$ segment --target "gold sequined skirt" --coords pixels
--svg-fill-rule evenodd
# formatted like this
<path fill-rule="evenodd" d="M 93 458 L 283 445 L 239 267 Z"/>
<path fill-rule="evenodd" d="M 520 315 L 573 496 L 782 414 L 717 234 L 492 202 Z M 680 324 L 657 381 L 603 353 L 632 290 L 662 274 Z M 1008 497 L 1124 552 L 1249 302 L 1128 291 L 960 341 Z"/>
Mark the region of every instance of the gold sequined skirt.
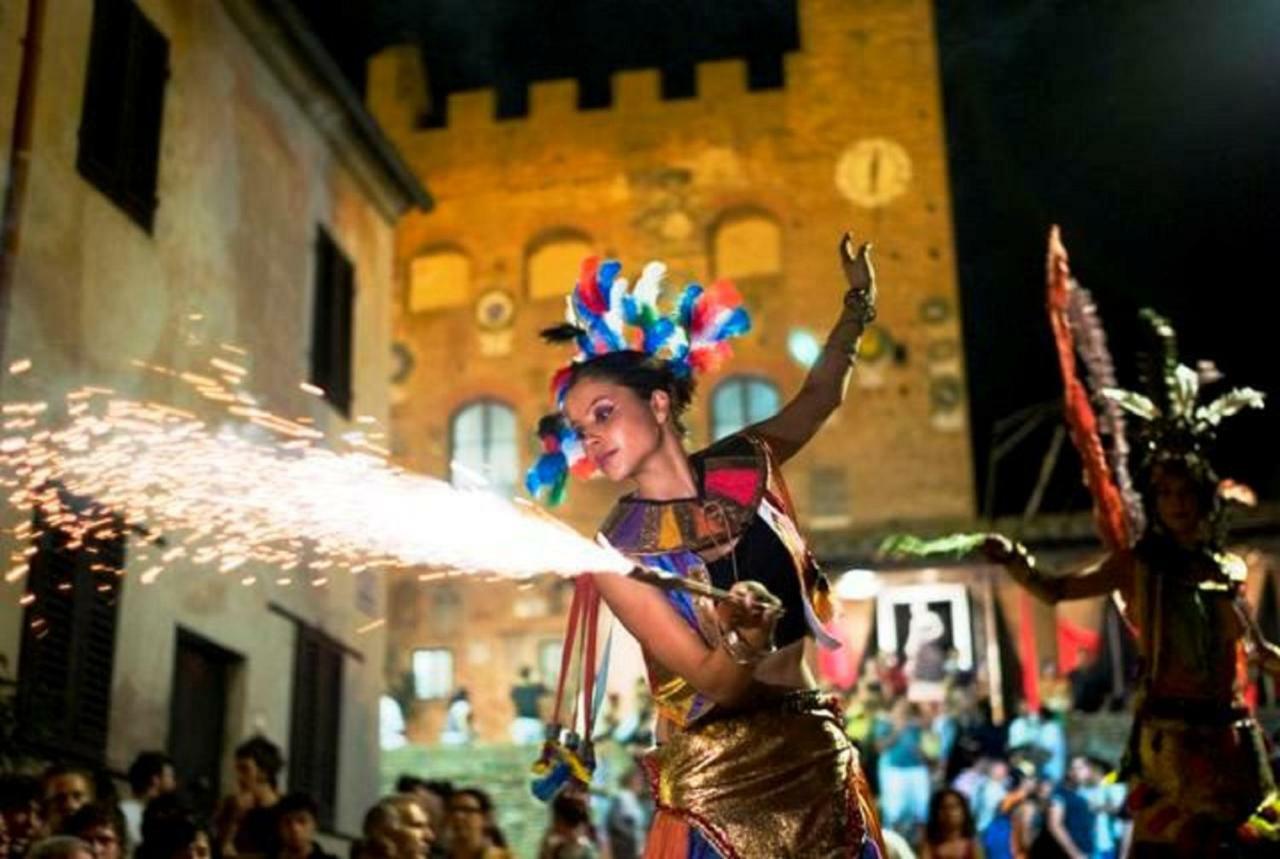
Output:
<path fill-rule="evenodd" d="M 746 712 L 715 714 L 681 731 L 645 757 L 658 813 L 654 831 L 665 830 L 667 847 L 651 839 L 646 859 L 684 857 L 672 833 L 672 817 L 693 830 L 726 859 L 819 859 L 862 856 L 869 841 L 884 855 L 873 803 L 854 748 L 845 736 L 838 702 L 815 692 L 797 692 Z"/>

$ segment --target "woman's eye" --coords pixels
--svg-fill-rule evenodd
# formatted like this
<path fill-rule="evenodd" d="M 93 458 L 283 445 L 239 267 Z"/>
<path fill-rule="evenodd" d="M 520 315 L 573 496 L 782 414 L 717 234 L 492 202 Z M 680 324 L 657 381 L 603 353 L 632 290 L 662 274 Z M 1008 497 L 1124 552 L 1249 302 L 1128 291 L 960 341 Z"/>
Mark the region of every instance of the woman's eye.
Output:
<path fill-rule="evenodd" d="M 594 419 L 597 424 L 607 421 L 611 416 L 613 412 L 613 406 L 605 406 L 596 410 L 593 415 Z"/>

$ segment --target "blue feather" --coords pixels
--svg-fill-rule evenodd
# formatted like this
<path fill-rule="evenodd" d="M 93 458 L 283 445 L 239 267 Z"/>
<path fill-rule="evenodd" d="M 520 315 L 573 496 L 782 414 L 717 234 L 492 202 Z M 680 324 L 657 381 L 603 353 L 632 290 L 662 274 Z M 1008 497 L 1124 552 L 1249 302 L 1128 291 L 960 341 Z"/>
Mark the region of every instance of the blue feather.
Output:
<path fill-rule="evenodd" d="M 694 306 L 703 294 L 703 288 L 694 282 L 684 290 L 679 303 L 679 318 L 682 325 L 687 329 L 691 328 Z"/>

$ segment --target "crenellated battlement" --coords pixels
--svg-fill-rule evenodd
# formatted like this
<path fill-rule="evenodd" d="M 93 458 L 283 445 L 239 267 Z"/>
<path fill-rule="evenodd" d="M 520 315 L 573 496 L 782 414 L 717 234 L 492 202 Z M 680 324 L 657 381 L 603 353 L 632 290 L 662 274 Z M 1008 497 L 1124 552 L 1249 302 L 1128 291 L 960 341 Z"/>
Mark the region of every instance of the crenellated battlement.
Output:
<path fill-rule="evenodd" d="M 695 92 L 687 98 L 663 98 L 662 74 L 656 69 L 624 70 L 611 75 L 611 105 L 604 108 L 583 109 L 579 107 L 579 84 L 574 78 L 531 82 L 528 87 L 528 109 L 526 115 L 499 119 L 497 113 L 498 96 L 494 89 L 472 90 L 448 94 L 444 125 L 439 128 L 424 128 L 420 121 L 429 107 L 424 83 L 415 88 L 406 84 L 409 79 L 425 80 L 420 57 L 414 46 L 398 45 L 383 50 L 369 61 L 369 104 L 377 119 L 400 132 L 411 129 L 425 135 L 441 134 L 456 129 L 477 130 L 556 124 L 578 115 L 589 116 L 597 123 L 610 115 L 633 116 L 655 110 L 684 109 L 695 112 L 734 103 L 777 97 L 778 89 L 750 90 L 747 63 L 739 59 L 699 62 L 695 68 Z M 785 89 L 792 88 L 803 75 L 803 59 L 793 54 L 784 56 Z"/>

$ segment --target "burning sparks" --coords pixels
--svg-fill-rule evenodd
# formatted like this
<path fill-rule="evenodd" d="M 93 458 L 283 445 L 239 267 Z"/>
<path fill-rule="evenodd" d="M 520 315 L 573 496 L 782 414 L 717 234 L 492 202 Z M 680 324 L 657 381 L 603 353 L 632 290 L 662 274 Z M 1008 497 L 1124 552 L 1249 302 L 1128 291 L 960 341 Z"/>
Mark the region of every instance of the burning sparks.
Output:
<path fill-rule="evenodd" d="M 377 569 L 417 567 L 423 581 L 454 573 L 480 573 L 520 579 L 542 573 L 627 572 L 632 564 L 616 551 L 595 544 L 526 503 L 509 501 L 485 491 L 455 489 L 444 481 L 407 472 L 388 463 L 375 420 L 362 415 L 337 449 L 327 446 L 325 434 L 308 418 L 289 419 L 269 412 L 237 388 L 247 373 L 241 364 L 215 357 L 208 363 L 218 376 L 135 364 L 143 370 L 183 382 L 215 409 L 216 422 L 201 417 L 198 409 L 129 399 L 109 389 L 87 387 L 68 393 L 58 408 L 42 402 L 16 402 L 3 405 L 6 426 L 0 437 L 0 480 L 10 505 L 27 519 L 12 531 L 19 546 L 56 529 L 69 547 L 97 553 L 104 544 L 125 534 L 141 535 L 132 556 L 138 580 L 147 585 L 169 570 L 202 566 L 236 577 L 242 585 L 303 583 L 322 588 L 334 575 Z M 26 575 L 27 551 L 15 556 L 5 578 L 12 583 Z M 38 528 L 28 520 L 31 509 L 40 511 Z M 324 392 L 304 383 L 300 389 L 316 395 Z"/>

